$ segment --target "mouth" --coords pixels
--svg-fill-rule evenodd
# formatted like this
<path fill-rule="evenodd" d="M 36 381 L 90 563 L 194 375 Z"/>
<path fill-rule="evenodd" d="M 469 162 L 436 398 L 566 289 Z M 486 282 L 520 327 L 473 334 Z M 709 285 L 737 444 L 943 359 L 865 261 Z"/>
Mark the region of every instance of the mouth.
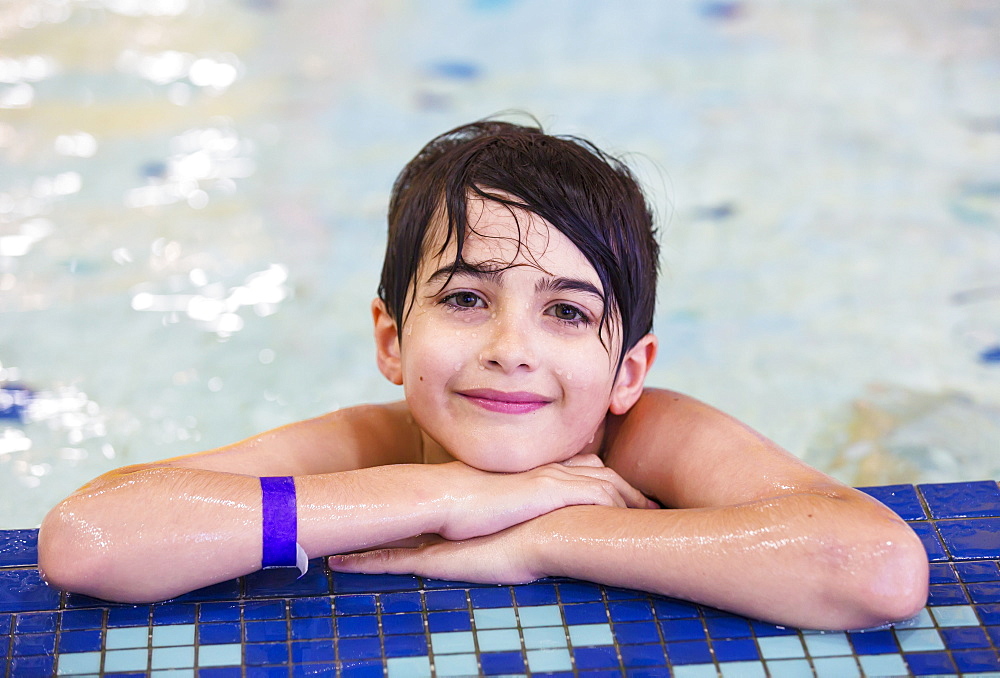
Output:
<path fill-rule="evenodd" d="M 475 405 L 488 411 L 509 414 L 527 414 L 538 410 L 551 403 L 551 399 L 536 393 L 521 391 L 507 392 L 490 389 L 473 389 L 457 392 L 460 396 Z"/>

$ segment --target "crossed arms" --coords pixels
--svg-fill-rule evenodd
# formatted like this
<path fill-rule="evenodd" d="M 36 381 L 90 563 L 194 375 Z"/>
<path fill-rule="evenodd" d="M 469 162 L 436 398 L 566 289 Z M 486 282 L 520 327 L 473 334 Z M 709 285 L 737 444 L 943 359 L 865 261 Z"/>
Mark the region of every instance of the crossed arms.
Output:
<path fill-rule="evenodd" d="M 55 507 L 43 522 L 39 537 L 39 566 L 53 585 L 99 597 L 130 602 L 160 600 L 257 570 L 261 561 L 260 475 L 295 475 L 298 498 L 298 538 L 309 557 L 332 554 L 331 569 L 354 572 L 396 572 L 463 581 L 518 583 L 546 576 L 568 576 L 683 598 L 778 623 L 822 629 L 861 628 L 913 616 L 926 603 L 928 559 L 918 538 L 897 516 L 876 501 L 821 474 L 735 420 L 691 398 L 670 391 L 647 389 L 628 414 L 608 420 L 603 459 L 588 454 L 516 474 L 488 473 L 457 462 L 425 466 L 420 461 L 420 436 L 402 403 L 352 408 L 275 430 L 228 447 L 153 464 L 125 467 L 97 478 Z M 654 508 L 648 497 L 668 508 Z"/>

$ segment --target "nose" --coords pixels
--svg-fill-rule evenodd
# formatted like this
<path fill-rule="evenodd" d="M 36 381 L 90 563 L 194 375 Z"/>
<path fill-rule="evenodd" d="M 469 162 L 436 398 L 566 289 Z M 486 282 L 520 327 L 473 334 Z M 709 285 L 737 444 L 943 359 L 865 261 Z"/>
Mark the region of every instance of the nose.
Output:
<path fill-rule="evenodd" d="M 528 319 L 506 316 L 498 316 L 492 320 L 488 342 L 479 357 L 481 366 L 487 369 L 498 370 L 509 374 L 519 370 L 532 371 L 537 367 L 537 358 Z"/>

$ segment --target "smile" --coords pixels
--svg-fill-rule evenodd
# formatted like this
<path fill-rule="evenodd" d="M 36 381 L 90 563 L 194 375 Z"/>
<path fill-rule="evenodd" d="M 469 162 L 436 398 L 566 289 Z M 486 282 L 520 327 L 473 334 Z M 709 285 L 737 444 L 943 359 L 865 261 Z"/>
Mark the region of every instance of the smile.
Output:
<path fill-rule="evenodd" d="M 459 392 L 458 394 L 468 401 L 488 411 L 509 414 L 524 414 L 536 411 L 549 404 L 551 400 L 539 394 L 528 392 L 506 392 L 489 389 L 476 389 Z"/>

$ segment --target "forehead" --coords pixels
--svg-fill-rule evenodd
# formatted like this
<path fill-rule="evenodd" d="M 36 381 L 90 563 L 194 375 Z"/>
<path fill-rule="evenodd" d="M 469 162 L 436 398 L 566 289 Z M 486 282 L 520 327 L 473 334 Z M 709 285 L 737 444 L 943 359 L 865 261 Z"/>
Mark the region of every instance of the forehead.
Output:
<path fill-rule="evenodd" d="M 529 266 L 553 276 L 569 275 L 588 280 L 602 290 L 597 272 L 579 249 L 561 232 L 544 219 L 531 212 L 477 196 L 468 198 L 468 226 L 462 253 L 463 260 L 470 265 L 501 269 L 519 266 Z M 429 273 L 455 261 L 458 254 L 455 237 L 447 238 L 447 225 L 445 217 L 439 213 L 428 229 L 418 276 L 424 277 Z M 442 250 L 446 237 L 449 244 Z"/>

